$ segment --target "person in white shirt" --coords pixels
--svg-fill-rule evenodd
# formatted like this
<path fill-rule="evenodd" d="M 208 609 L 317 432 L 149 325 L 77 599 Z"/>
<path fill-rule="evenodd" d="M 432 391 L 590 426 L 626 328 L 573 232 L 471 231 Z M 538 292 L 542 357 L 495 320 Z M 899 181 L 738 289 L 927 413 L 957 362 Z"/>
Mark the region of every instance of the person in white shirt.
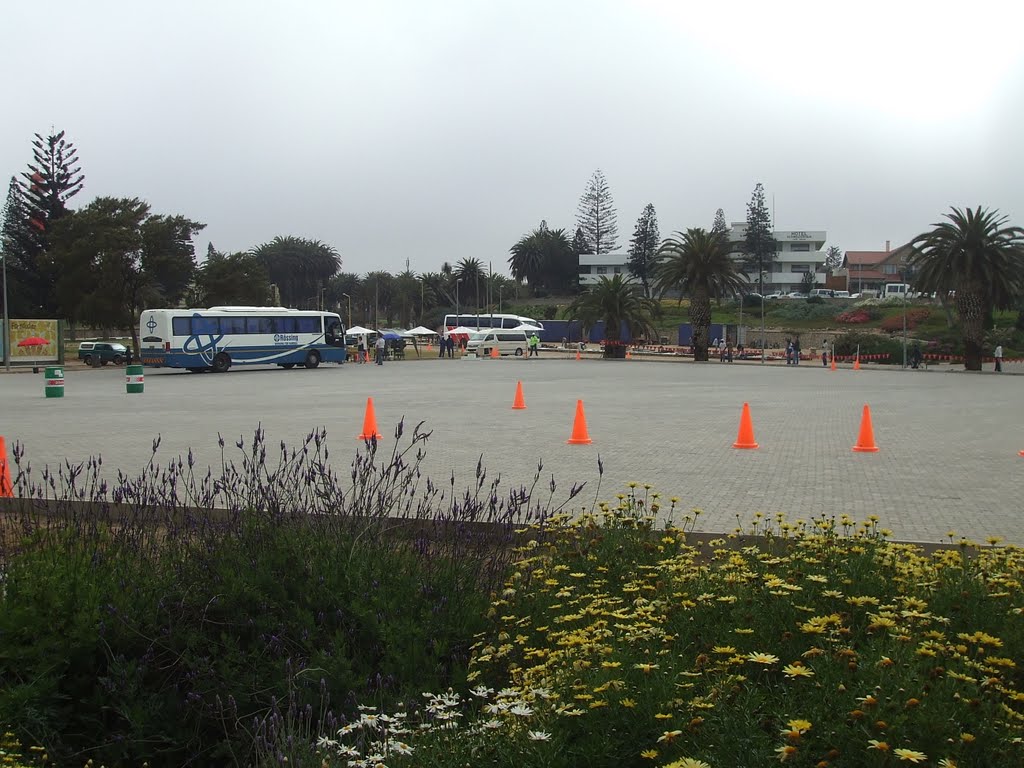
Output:
<path fill-rule="evenodd" d="M 375 345 L 376 357 L 376 365 L 383 365 L 385 352 L 385 341 L 382 335 L 378 335 Z"/>
<path fill-rule="evenodd" d="M 996 346 L 994 351 L 995 365 L 994 372 L 1002 372 L 1002 367 L 1003 349 L 1001 344 Z"/>

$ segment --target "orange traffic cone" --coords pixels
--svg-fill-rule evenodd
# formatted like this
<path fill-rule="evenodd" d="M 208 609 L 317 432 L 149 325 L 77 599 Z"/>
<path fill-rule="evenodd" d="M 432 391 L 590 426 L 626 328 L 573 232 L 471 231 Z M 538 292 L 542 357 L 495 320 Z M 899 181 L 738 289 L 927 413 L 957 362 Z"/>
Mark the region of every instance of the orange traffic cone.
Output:
<path fill-rule="evenodd" d="M 732 445 L 735 449 L 756 449 L 760 446 L 755 441 L 751 417 L 748 403 L 744 403 L 742 409 L 740 425 L 736 442 Z"/>
<path fill-rule="evenodd" d="M 859 358 L 859 356 L 857 356 L 854 361 L 853 370 L 860 370 L 861 368 Z"/>
<path fill-rule="evenodd" d="M 626 353 L 625 354 L 625 359 L 631 359 L 631 354 L 630 350 L 627 349 Z"/>
<path fill-rule="evenodd" d="M 856 445 L 851 449 L 856 452 L 877 452 L 879 449 L 874 440 L 872 424 L 869 406 L 865 403 L 860 430 Z"/>
<path fill-rule="evenodd" d="M 426 346 L 426 351 L 428 352 L 432 352 L 432 345 L 429 341 Z"/>
<path fill-rule="evenodd" d="M 8 462 L 6 445 L 4 438 L 0 435 L 0 497 L 13 497 L 13 486 Z"/>
<path fill-rule="evenodd" d="M 588 433 L 582 400 L 577 400 L 576 412 L 571 436 L 566 444 L 590 444 L 592 441 Z"/>
<path fill-rule="evenodd" d="M 373 399 L 368 397 L 366 407 L 362 432 L 357 439 L 366 440 L 376 439 L 378 440 L 382 439 L 382 435 L 378 431 Z"/>
<path fill-rule="evenodd" d="M 837 367 L 835 359 L 835 355 L 833 353 L 831 360 L 830 370 L 832 371 L 836 371 Z"/>
<path fill-rule="evenodd" d="M 581 355 L 580 351 L 577 350 L 575 358 L 576 360 L 580 360 L 581 359 Z"/>
<path fill-rule="evenodd" d="M 521 381 L 517 381 L 517 385 L 512 408 L 515 409 L 526 409 L 527 407 L 525 403 Z"/>
<path fill-rule="evenodd" d="M 499 347 L 495 346 L 491 348 L 490 357 L 493 359 L 497 359 L 501 356 L 498 348 Z"/>

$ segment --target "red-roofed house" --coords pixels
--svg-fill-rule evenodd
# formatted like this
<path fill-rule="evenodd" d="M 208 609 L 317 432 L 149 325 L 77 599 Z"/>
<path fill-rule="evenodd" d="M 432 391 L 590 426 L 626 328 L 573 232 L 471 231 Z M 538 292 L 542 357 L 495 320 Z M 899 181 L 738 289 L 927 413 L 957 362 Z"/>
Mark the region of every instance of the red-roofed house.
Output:
<path fill-rule="evenodd" d="M 846 272 L 847 280 L 847 290 L 854 293 L 869 291 L 880 291 L 886 283 L 907 282 L 903 279 L 905 267 L 906 245 L 891 251 L 889 241 L 886 241 L 886 251 L 846 251 L 842 265 Z"/>

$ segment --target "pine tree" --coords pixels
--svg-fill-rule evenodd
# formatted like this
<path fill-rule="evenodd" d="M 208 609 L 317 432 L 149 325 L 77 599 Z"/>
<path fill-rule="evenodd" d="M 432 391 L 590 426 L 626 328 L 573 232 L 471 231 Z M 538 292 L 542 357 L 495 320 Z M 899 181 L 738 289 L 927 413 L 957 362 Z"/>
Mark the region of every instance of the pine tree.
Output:
<path fill-rule="evenodd" d="M 711 231 L 712 234 L 729 236 L 729 228 L 722 208 L 718 208 L 715 214 Z"/>
<path fill-rule="evenodd" d="M 593 174 L 580 200 L 577 215 L 578 226 L 582 231 L 591 253 L 598 254 L 613 252 L 617 247 L 616 239 L 617 235 L 616 214 L 613 201 L 603 173 L 598 169 Z"/>
<path fill-rule="evenodd" d="M 84 177 L 78 164 L 77 151 L 72 143 L 65 140 L 65 131 L 44 137 L 37 133 L 33 142 L 33 160 L 19 182 L 27 224 L 23 238 L 21 286 L 30 315 L 36 317 L 53 315 L 57 310 L 55 266 L 49 252 L 50 231 L 53 224 L 68 213 L 67 202 L 83 189 Z"/>
<path fill-rule="evenodd" d="M 581 227 L 577 227 L 572 244 L 573 250 L 577 257 L 584 254 L 590 254 L 592 252 Z"/>
<path fill-rule="evenodd" d="M 843 251 L 837 246 L 833 245 L 827 249 L 825 263 L 825 272 L 830 276 L 838 269 L 842 266 L 843 258 Z"/>
<path fill-rule="evenodd" d="M 759 286 L 759 293 L 764 294 L 764 271 L 769 269 L 775 257 L 776 245 L 773 235 L 772 222 L 766 204 L 762 183 L 757 183 L 747 206 L 747 225 L 742 249 L 745 256 L 743 260 L 743 271 L 749 275 L 755 272 Z"/>
<path fill-rule="evenodd" d="M 646 205 L 636 223 L 634 233 L 630 242 L 628 263 L 630 272 L 642 282 L 645 297 L 651 296 L 650 281 L 653 276 L 660 239 L 656 214 L 653 204 Z"/>
<path fill-rule="evenodd" d="M 33 142 L 33 161 L 27 172 L 22 173 L 23 180 L 21 184 L 24 193 L 32 227 L 45 235 L 48 223 L 58 219 L 67 212 L 67 201 L 83 189 L 84 177 L 78 164 L 77 151 L 73 144 L 64 139 L 65 131 L 43 137 L 37 133 Z"/>
<path fill-rule="evenodd" d="M 2 246 L 8 284 L 7 298 L 10 303 L 9 311 L 12 316 L 29 317 L 39 317 L 44 313 L 36 296 L 34 278 L 38 274 L 33 256 L 37 247 L 37 240 L 30 227 L 28 214 L 22 190 L 16 178 L 11 177 L 3 211 Z"/>

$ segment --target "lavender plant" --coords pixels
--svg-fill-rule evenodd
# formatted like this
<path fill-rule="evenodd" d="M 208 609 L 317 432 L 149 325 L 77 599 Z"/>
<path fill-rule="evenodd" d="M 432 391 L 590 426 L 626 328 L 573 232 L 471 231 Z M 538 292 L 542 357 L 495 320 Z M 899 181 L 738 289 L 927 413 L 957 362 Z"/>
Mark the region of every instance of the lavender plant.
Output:
<path fill-rule="evenodd" d="M 377 441 L 368 441 L 341 472 L 332 463 L 325 429 L 311 431 L 299 447 L 269 446 L 263 428 L 231 445 L 221 436 L 219 466 L 201 469 L 192 453 L 161 463 L 157 436 L 147 465 L 138 476 L 109 472 L 101 458 L 35 469 L 19 444 L 13 450 L 16 498 L 0 508 L 0 561 L 4 588 L 0 609 L 0 721 L 9 722 L 25 741 L 44 745 L 57 761 L 147 762 L 151 765 L 249 764 L 257 744 L 285 744 L 303 728 L 323 729 L 354 715 L 356 702 L 390 706 L 426 690 L 441 690 L 464 681 L 473 635 L 483 629 L 488 601 L 505 579 L 515 527 L 544 522 L 583 490 L 573 485 L 559 504 L 554 479 L 541 492 L 541 464 L 531 486 L 504 490 L 479 461 L 469 487 L 458 490 L 454 472 L 440 484 L 421 471 L 430 431 L 398 423 L 391 454 L 380 453 Z"/>

